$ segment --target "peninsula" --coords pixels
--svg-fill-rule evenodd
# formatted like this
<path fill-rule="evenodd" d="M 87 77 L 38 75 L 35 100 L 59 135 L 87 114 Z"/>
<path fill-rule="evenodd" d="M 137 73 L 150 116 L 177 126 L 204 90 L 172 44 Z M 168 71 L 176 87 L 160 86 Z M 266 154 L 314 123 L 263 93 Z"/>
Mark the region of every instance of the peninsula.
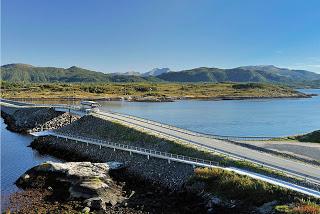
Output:
<path fill-rule="evenodd" d="M 4 98 L 27 99 L 56 100 L 68 100 L 73 99 L 78 100 L 82 99 L 101 100 L 117 100 L 140 101 L 171 101 L 183 99 L 197 99 L 210 100 L 233 99 L 247 99 L 282 98 L 307 98 L 312 96 L 297 91 L 291 88 L 283 86 L 260 83 L 152 83 L 148 82 L 140 83 L 32 83 L 26 84 L 22 83 L 2 82 L 1 89 L 1 96 Z"/>

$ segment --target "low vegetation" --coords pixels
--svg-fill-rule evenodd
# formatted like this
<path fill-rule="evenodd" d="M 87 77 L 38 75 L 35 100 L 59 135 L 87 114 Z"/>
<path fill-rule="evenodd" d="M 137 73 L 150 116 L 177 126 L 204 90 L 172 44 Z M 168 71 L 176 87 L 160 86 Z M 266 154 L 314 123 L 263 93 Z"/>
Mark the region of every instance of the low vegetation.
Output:
<path fill-rule="evenodd" d="M 205 189 L 210 192 L 217 196 L 231 200 L 242 200 L 245 204 L 252 205 L 260 205 L 264 203 L 272 201 L 280 198 L 287 199 L 292 192 L 286 189 L 261 181 L 253 179 L 247 176 L 241 175 L 228 171 L 217 168 L 197 168 L 194 175 L 191 179 L 191 182 L 204 182 L 206 186 Z"/>
<path fill-rule="evenodd" d="M 260 83 L 244 83 L 240 84 L 232 83 L 199 83 L 195 84 L 189 83 L 152 83 L 148 82 L 132 83 L 75 83 L 71 84 L 63 83 L 16 83 L 2 82 L 1 87 L 1 96 L 8 98 L 34 98 L 65 99 L 69 97 L 80 98 L 101 99 L 125 97 L 150 97 L 148 96 L 164 98 L 165 97 L 177 99 L 182 98 L 193 98 L 206 99 L 241 98 L 282 97 L 303 96 L 305 95 L 287 87 Z"/>
<path fill-rule="evenodd" d="M 320 143 L 320 130 L 318 130 L 307 134 L 295 136 L 294 138 L 298 140 L 298 141 L 305 142 L 311 142 Z"/>
<path fill-rule="evenodd" d="M 316 85 L 319 83 L 320 75 L 315 73 L 303 70 L 291 70 L 284 68 L 279 68 L 271 65 L 263 66 L 249 66 L 227 69 L 205 67 L 201 67 L 192 69 L 173 72 L 165 72 L 159 75 L 154 76 L 132 72 L 126 74 L 122 73 L 104 73 L 73 66 L 69 68 L 45 67 L 38 67 L 26 64 L 9 64 L 1 66 L 1 71 L 0 75 L 2 80 L 13 82 L 38 83 L 49 83 L 60 82 L 69 83 L 90 82 L 92 83 L 119 82 L 201 82 L 221 83 L 222 82 L 239 82 L 243 83 L 248 82 L 272 83 L 292 85 L 309 85 Z"/>
<path fill-rule="evenodd" d="M 284 141 L 292 141 L 307 142 L 316 143 L 320 143 L 320 130 L 317 130 L 306 134 L 291 136 L 286 137 L 282 138 L 277 138 L 271 140 Z"/>
<path fill-rule="evenodd" d="M 320 212 L 320 206 L 318 203 L 309 201 L 301 200 L 300 201 L 286 205 L 279 205 L 275 207 L 275 212 L 279 214 L 319 214 Z"/>
<path fill-rule="evenodd" d="M 285 204 L 283 205 L 279 205 L 274 208 L 277 213 L 305 213 L 316 214 L 320 212 L 319 200 L 315 199 L 316 198 L 302 199 L 306 197 L 300 194 L 281 187 L 277 186 L 242 175 L 237 174 L 232 172 L 217 168 L 196 168 L 194 176 L 189 180 L 190 184 L 201 183 L 205 183 L 205 190 L 222 199 L 229 200 L 239 200 L 247 206 L 259 206 L 265 203 L 273 201 L 277 201 L 277 204 Z"/>
<path fill-rule="evenodd" d="M 160 151 L 192 157 L 211 161 L 220 166 L 227 167 L 231 166 L 239 168 L 280 178 L 290 179 L 283 174 L 255 164 L 253 164 L 247 161 L 237 160 L 232 159 L 225 156 L 210 152 L 204 149 L 201 149 L 190 144 L 185 144 L 181 142 L 168 140 L 151 134 L 134 129 L 120 123 L 109 121 L 90 116 L 82 118 L 67 126 L 59 130 L 65 133 L 70 133 L 82 135 L 87 137 L 100 138 L 118 143 L 122 143 L 149 149 L 154 149 Z M 95 124 L 94 128 L 91 124 Z"/>

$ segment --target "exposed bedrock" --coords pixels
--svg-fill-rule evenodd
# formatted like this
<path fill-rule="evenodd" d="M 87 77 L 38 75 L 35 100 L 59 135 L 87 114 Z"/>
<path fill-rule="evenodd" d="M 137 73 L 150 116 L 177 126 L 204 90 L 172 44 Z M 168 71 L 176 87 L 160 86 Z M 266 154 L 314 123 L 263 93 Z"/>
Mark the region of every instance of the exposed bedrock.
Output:
<path fill-rule="evenodd" d="M 85 211 L 98 211 L 98 213 L 200 213 L 207 213 L 206 202 L 203 197 L 185 188 L 173 191 L 162 186 L 153 184 L 146 180 L 128 173 L 126 168 L 118 162 L 99 163 L 81 162 L 69 162 L 63 163 L 45 162 L 25 172 L 16 182 L 18 186 L 28 191 L 43 190 L 48 190 L 51 192 L 46 200 L 45 198 L 46 203 L 50 203 L 50 198 L 59 198 L 59 204 L 66 204 L 70 201 L 77 201 L 78 209 Z M 40 206 L 37 203 L 35 207 Z"/>
<path fill-rule="evenodd" d="M 86 200 L 84 201 L 90 209 L 97 210 L 105 210 L 107 205 L 113 206 L 119 203 L 124 202 L 126 198 L 123 195 L 122 190 L 122 186 L 112 180 L 109 174 L 110 170 L 119 170 L 118 167 L 113 167 L 117 164 L 111 163 L 101 163 L 79 162 L 56 163 L 54 162 L 48 161 L 32 168 L 24 173 L 16 182 L 17 185 L 25 189 L 29 188 L 44 189 L 49 189 L 56 194 L 60 194 L 61 198 L 78 199 Z"/>
<path fill-rule="evenodd" d="M 127 168 L 128 172 L 147 179 L 153 182 L 158 183 L 171 189 L 179 189 L 188 179 L 193 173 L 193 166 L 175 162 L 168 163 L 167 160 L 149 157 L 142 155 L 130 153 L 125 151 L 114 150 L 110 148 L 100 147 L 96 145 L 88 145 L 84 143 L 60 139 L 53 137 L 39 137 L 31 143 L 31 147 L 37 150 L 41 153 L 54 155 L 55 156 L 70 161 L 84 160 L 88 161 L 99 162 L 115 161 L 124 163 Z"/>
<path fill-rule="evenodd" d="M 8 126 L 8 129 L 17 132 L 22 133 L 26 133 L 39 131 L 51 129 L 55 129 L 60 128 L 80 118 L 75 115 L 70 115 L 67 113 L 56 111 L 52 108 L 40 107 L 32 107 L 28 108 L 22 107 L 18 108 L 14 107 L 1 106 L 1 114 L 5 121 Z"/>

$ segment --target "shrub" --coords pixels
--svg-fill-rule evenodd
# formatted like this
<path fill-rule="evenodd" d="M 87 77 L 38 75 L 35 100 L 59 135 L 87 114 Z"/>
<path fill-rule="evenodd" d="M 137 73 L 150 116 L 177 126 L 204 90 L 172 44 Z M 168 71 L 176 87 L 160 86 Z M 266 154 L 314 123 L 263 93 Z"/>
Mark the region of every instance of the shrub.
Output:
<path fill-rule="evenodd" d="M 250 89 L 262 89 L 266 87 L 263 84 L 259 83 L 245 83 L 243 84 L 236 84 L 232 85 L 232 88 L 235 89 L 245 89 L 243 90 Z"/>
<path fill-rule="evenodd" d="M 205 182 L 206 186 L 206 190 L 226 198 L 236 200 L 241 200 L 251 205 L 260 205 L 266 202 L 281 198 L 286 199 L 291 191 L 270 184 L 262 181 L 256 180 L 247 176 L 240 175 L 233 172 L 228 171 L 218 168 L 199 168 L 195 170 L 195 174 L 190 182 L 194 182 L 198 181 Z"/>

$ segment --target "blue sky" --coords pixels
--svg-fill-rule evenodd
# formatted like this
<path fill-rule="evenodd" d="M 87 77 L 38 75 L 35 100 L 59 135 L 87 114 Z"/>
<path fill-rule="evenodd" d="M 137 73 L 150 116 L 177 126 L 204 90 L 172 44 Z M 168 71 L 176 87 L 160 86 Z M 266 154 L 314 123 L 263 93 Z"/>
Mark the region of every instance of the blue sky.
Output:
<path fill-rule="evenodd" d="M 298 69 L 304 69 L 320 73 L 320 1 L 315 0 L 167 0 L 17 0 L 1 0 L 1 64 L 13 63 L 17 62 L 43 66 L 69 67 L 73 65 L 105 72 L 147 71 L 155 67 L 168 67 L 174 70 L 179 70 L 203 66 L 228 68 L 246 65 L 267 64 Z"/>

